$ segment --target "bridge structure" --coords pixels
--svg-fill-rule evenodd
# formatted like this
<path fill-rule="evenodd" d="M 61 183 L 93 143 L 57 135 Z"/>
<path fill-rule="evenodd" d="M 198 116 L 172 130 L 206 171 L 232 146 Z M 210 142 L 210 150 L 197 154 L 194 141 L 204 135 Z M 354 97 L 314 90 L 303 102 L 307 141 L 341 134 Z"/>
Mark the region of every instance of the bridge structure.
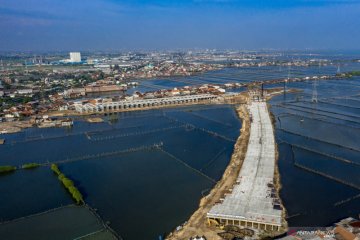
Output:
<path fill-rule="evenodd" d="M 112 102 L 84 103 L 86 104 L 80 103 L 74 103 L 75 110 L 80 113 L 103 112 L 119 111 L 127 109 L 139 109 L 153 107 L 157 107 L 174 105 L 192 103 L 196 103 L 206 101 L 214 100 L 218 98 L 218 95 L 206 94 L 198 94 L 196 95 L 191 95 L 170 97 L 147 99 L 131 100 L 127 100 Z"/>
<path fill-rule="evenodd" d="M 283 209 L 274 183 L 275 171 L 275 142 L 273 129 L 266 103 L 262 101 L 257 102 L 253 102 L 249 105 L 249 109 L 251 121 L 250 136 L 247 151 L 240 171 L 235 184 L 223 198 L 213 206 L 207 214 L 207 219 L 209 224 L 224 225 L 233 225 L 241 227 L 271 231 L 279 231 L 282 225 L 282 219 Z"/>

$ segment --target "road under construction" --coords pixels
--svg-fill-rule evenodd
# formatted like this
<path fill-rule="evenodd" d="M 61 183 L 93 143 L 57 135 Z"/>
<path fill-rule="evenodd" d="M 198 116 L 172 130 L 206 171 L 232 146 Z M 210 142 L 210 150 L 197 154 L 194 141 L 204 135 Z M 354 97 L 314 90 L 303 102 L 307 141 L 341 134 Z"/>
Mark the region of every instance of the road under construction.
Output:
<path fill-rule="evenodd" d="M 252 102 L 249 106 L 249 110 L 251 118 L 250 138 L 246 155 L 236 182 L 231 190 L 219 203 L 215 204 L 207 214 L 209 224 L 214 223 L 220 225 L 234 225 L 252 228 L 272 231 L 274 230 L 279 231 L 282 224 L 282 208 L 274 184 L 275 156 L 275 143 L 273 129 L 267 107 L 266 102 Z"/>
<path fill-rule="evenodd" d="M 240 237 L 243 233 L 226 230 L 233 229 L 254 231 L 253 239 L 264 235 L 274 236 L 285 231 L 287 227 L 285 219 L 285 211 L 279 197 L 280 182 L 278 171 L 276 164 L 277 153 L 273 127 L 268 108 L 265 99 L 271 98 L 273 95 L 277 95 L 279 91 L 268 92 L 265 94 L 259 91 L 249 91 L 244 98 L 245 102 L 237 107 L 238 116 L 242 119 L 242 126 L 241 133 L 235 144 L 233 154 L 230 162 L 224 173 L 223 177 L 214 187 L 209 194 L 201 199 L 199 207 L 181 229 L 173 232 L 166 239 L 188 239 L 193 236 L 198 235 L 203 235 L 209 239 L 223 239 L 222 235 L 226 234 L 232 237 Z"/>

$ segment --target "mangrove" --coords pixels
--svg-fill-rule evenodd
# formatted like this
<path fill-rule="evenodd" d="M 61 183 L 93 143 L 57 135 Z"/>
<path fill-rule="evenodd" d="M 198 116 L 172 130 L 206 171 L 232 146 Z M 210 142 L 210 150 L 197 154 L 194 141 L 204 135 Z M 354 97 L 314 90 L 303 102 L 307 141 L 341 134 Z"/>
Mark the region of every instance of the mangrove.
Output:
<path fill-rule="evenodd" d="M 15 171 L 17 168 L 18 167 L 10 166 L 0 166 L 0 173 L 7 173 Z"/>
<path fill-rule="evenodd" d="M 75 200 L 77 204 L 84 204 L 83 196 L 82 195 L 79 190 L 75 187 L 73 181 L 65 176 L 60 170 L 56 164 L 51 164 L 51 169 L 58 177 L 59 181 L 61 181 L 63 185 L 68 191 L 72 196 L 74 200 Z"/>
<path fill-rule="evenodd" d="M 58 175 L 62 174 L 61 173 L 57 165 L 55 164 L 51 164 L 51 170 Z"/>
<path fill-rule="evenodd" d="M 31 169 L 36 168 L 40 166 L 40 164 L 36 163 L 29 163 L 22 165 L 22 169 Z"/>

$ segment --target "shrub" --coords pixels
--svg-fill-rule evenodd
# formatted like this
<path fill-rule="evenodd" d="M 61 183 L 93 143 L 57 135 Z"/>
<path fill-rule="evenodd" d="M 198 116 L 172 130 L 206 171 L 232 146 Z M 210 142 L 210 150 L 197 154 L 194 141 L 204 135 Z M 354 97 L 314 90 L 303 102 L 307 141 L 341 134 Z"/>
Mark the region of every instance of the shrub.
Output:
<path fill-rule="evenodd" d="M 63 181 L 63 180 L 65 177 L 65 175 L 61 173 L 58 175 L 58 179 L 61 181 Z"/>
<path fill-rule="evenodd" d="M 69 179 L 65 177 L 62 179 L 62 182 L 66 188 L 68 188 L 72 186 L 74 186 L 73 180 L 72 182 L 70 179 Z"/>
<path fill-rule="evenodd" d="M 57 174 L 58 176 L 59 181 L 61 181 L 66 189 L 67 189 L 72 196 L 74 200 L 75 200 L 77 204 L 81 204 L 84 203 L 83 197 L 79 190 L 75 187 L 73 181 L 68 178 L 62 173 L 61 172 L 56 164 L 51 164 L 51 170 Z"/>
<path fill-rule="evenodd" d="M 40 164 L 36 163 L 30 163 L 22 165 L 22 168 L 25 169 L 31 169 L 36 168 L 40 166 Z"/>
<path fill-rule="evenodd" d="M 349 73 L 353 76 L 360 76 L 360 71 L 352 71 Z"/>
<path fill-rule="evenodd" d="M 0 173 L 4 173 L 11 172 L 15 171 L 17 168 L 13 166 L 0 166 Z"/>
<path fill-rule="evenodd" d="M 83 197 L 82 195 L 76 187 L 72 186 L 71 185 L 68 189 L 70 193 L 71 193 L 73 198 L 76 200 L 77 204 L 84 203 Z"/>
<path fill-rule="evenodd" d="M 55 164 L 51 164 L 51 170 L 57 174 L 58 175 L 62 174 L 61 173 L 57 165 Z"/>

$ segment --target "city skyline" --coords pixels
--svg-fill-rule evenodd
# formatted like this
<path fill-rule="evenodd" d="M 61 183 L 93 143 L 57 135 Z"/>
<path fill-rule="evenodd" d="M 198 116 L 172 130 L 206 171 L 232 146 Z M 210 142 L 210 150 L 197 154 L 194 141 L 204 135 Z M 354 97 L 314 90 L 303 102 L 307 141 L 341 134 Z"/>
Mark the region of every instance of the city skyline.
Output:
<path fill-rule="evenodd" d="M 314 1 L 301 0 L 291 1 L 251 1 L 221 0 L 151 1 L 132 1 L 98 0 L 85 3 L 81 1 L 18 0 L 10 1 L 0 0 L 0 26 L 2 30 L 0 34 L 0 50 L 34 51 L 39 50 L 111 50 L 152 49 L 207 48 L 230 49 L 346 49 L 358 49 L 357 43 L 360 39 L 360 31 L 358 27 L 360 20 L 359 12 L 360 4 L 356 1 L 343 0 L 331 1 L 318 0 Z"/>

